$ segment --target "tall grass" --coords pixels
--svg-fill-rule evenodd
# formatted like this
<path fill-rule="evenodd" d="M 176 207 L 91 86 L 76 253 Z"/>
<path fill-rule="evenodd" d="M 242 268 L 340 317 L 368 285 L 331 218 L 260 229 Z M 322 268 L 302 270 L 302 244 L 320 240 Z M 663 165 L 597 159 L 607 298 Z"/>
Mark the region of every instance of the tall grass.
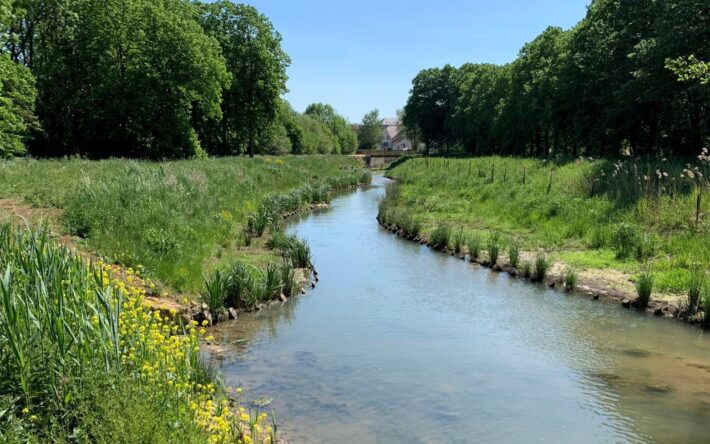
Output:
<path fill-rule="evenodd" d="M 565 290 L 569 292 L 576 290 L 577 280 L 577 274 L 575 270 L 571 267 L 567 267 L 564 272 L 564 278 L 563 276 Z"/>
<path fill-rule="evenodd" d="M 467 246 L 470 256 L 473 260 L 477 260 L 480 256 L 481 248 L 482 243 L 480 235 L 476 234 L 472 234 L 468 239 L 468 246 Z"/>
<path fill-rule="evenodd" d="M 139 442 L 145 440 L 163 442 L 236 442 L 249 422 L 257 421 L 265 428 L 264 419 L 243 420 L 227 408 L 226 396 L 213 372 L 206 368 L 199 357 L 199 339 L 202 334 L 194 322 L 184 327 L 159 312 L 153 312 L 145 306 L 145 288 L 136 281 L 139 277 L 129 268 L 123 278 L 113 276 L 113 267 L 101 262 L 87 264 L 79 255 L 51 242 L 46 231 L 13 230 L 6 224 L 0 228 L 0 406 L 0 433 L 11 428 L 17 440 L 31 442 Z M 252 437 L 263 443 L 264 435 Z"/>
<path fill-rule="evenodd" d="M 452 241 L 453 245 L 454 252 L 457 254 L 461 253 L 464 247 L 467 243 L 466 236 L 462 227 L 454 232 Z"/>
<path fill-rule="evenodd" d="M 436 249 L 442 250 L 448 248 L 450 242 L 451 236 L 451 229 L 449 225 L 440 222 L 432 232 L 430 236 L 430 242 L 432 246 Z"/>
<path fill-rule="evenodd" d="M 544 282 L 547 272 L 550 267 L 550 263 L 545 253 L 541 251 L 537 253 L 534 264 L 535 272 L 535 280 L 538 282 Z"/>
<path fill-rule="evenodd" d="M 650 270 L 646 269 L 639 275 L 635 284 L 638 296 L 637 301 L 637 305 L 641 308 L 647 307 L 650 300 L 653 289 L 654 283 L 654 277 Z"/>
<path fill-rule="evenodd" d="M 593 159 L 563 159 L 545 162 L 535 159 L 488 157 L 461 159 L 410 159 L 389 171 L 400 187 L 396 207 L 407 211 L 421 220 L 425 227 L 434 227 L 439 222 L 457 226 L 476 226 L 478 230 L 494 229 L 504 233 L 515 233 L 523 250 L 532 250 L 540 244 L 562 252 L 575 251 L 573 267 L 589 267 L 598 262 L 599 249 L 604 256 L 611 249 L 619 257 L 604 265 L 627 272 L 638 270 L 646 260 L 652 259 L 655 265 L 658 291 L 687 292 L 688 263 L 696 261 L 710 264 L 710 249 L 703 247 L 710 243 L 710 190 L 706 179 L 710 171 L 710 162 L 706 155 L 701 159 L 676 159 L 628 158 L 620 163 L 613 160 Z M 505 174 L 490 175 L 491 165 Z M 554 169 L 554 184 L 548 194 L 551 173 Z M 701 191 L 704 198 L 697 204 Z"/>
<path fill-rule="evenodd" d="M 493 266 L 497 263 L 500 250 L 500 234 L 496 232 L 492 232 L 488 240 L 488 248 L 490 265 Z"/>
<path fill-rule="evenodd" d="M 707 283 L 702 287 L 701 292 L 701 296 L 700 300 L 702 307 L 704 315 L 703 316 L 703 323 L 706 328 L 710 328 L 710 284 Z"/>
<path fill-rule="evenodd" d="M 688 292 L 688 311 L 692 313 L 697 309 L 699 302 L 701 302 L 701 296 L 704 286 L 707 286 L 706 268 L 701 263 L 696 263 L 691 266 L 691 269 Z"/>
<path fill-rule="evenodd" d="M 520 253 L 520 249 L 518 244 L 514 242 L 512 243 L 511 243 L 508 249 L 509 262 L 511 267 L 513 268 L 517 268 L 519 263 Z"/>
<path fill-rule="evenodd" d="M 254 247 L 260 244 L 241 235 L 244 226 L 252 236 L 262 234 L 269 218 L 278 224 L 281 214 L 314 203 L 326 202 L 334 190 L 354 186 L 369 178 L 358 160 L 341 156 L 289 156 L 281 158 L 224 158 L 155 162 L 121 160 L 89 161 L 77 159 L 0 161 L 0 197 L 13 197 L 32 205 L 63 209 L 62 226 L 67 233 L 85 238 L 87 243 L 109 259 L 133 267 L 142 264 L 155 277 L 179 291 L 196 292 L 201 288 L 206 264 L 211 264 L 218 251 L 226 252 L 226 257 L 257 264 L 260 260 L 251 258 L 252 250 L 237 250 L 248 242 Z"/>

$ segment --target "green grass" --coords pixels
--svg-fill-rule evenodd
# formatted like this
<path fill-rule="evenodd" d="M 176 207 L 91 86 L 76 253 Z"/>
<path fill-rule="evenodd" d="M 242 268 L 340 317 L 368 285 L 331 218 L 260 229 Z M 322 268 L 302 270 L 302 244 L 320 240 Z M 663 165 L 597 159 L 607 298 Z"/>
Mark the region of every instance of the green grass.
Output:
<path fill-rule="evenodd" d="M 200 443 L 218 435 L 226 442 L 237 442 L 245 424 L 226 408 L 227 396 L 213 371 L 203 364 L 199 355 L 199 334 L 195 324 L 184 327 L 158 312 L 154 313 L 143 306 L 145 290 L 117 280 L 102 263 L 89 264 L 78 254 L 52 242 L 45 231 L 12 230 L 8 224 L 0 227 L 0 442 L 75 442 L 118 443 L 146 442 L 165 443 L 175 442 Z"/>
<path fill-rule="evenodd" d="M 690 281 L 690 262 L 710 263 L 710 192 L 705 186 L 700 222 L 696 224 L 697 175 L 691 180 L 683 171 L 687 163 L 698 164 L 698 159 L 659 161 L 645 159 L 618 163 L 607 160 L 583 160 L 560 162 L 518 158 L 483 157 L 462 159 L 426 158 L 410 159 L 389 170 L 388 174 L 399 182 L 399 196 L 391 202 L 388 211 L 405 211 L 419 220 L 423 234 L 431 233 L 440 222 L 464 228 L 468 233 L 497 230 L 505 240 L 519 243 L 521 250 L 531 251 L 544 247 L 554 259 L 560 258 L 575 268 L 611 268 L 634 274 L 647 259 L 653 262 L 657 291 L 685 294 Z M 708 175 L 710 165 L 699 164 L 699 169 Z M 491 180 L 490 172 L 494 164 L 497 175 Z M 658 178 L 655 170 L 668 173 Z"/>
<path fill-rule="evenodd" d="M 332 190 L 355 185 L 367 179 L 358 160 L 342 156 L 287 156 L 289 157 L 229 158 L 159 162 L 123 160 L 92 161 L 77 159 L 49 160 L 20 159 L 0 162 L 0 197 L 13 198 L 33 206 L 62 209 L 61 226 L 65 233 L 81 237 L 87 245 L 108 259 L 129 266 L 143 265 L 151 276 L 179 291 L 197 294 L 203 286 L 203 275 L 221 263 L 238 260 L 261 267 L 276 259 L 276 255 L 262 248 L 263 241 L 251 237 L 263 234 L 269 222 L 279 218 L 273 211 L 292 210 L 302 206 L 327 200 Z M 249 248 L 245 247 L 245 232 L 249 234 Z"/>

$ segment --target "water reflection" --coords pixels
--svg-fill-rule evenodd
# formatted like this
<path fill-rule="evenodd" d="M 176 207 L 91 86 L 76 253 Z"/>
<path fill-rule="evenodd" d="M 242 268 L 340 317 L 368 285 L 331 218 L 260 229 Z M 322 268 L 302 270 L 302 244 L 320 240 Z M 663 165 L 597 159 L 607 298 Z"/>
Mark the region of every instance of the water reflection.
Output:
<path fill-rule="evenodd" d="M 271 398 L 291 442 L 599 442 L 706 442 L 710 432 L 710 342 L 698 330 L 678 323 L 619 309 L 614 303 L 587 299 L 527 284 L 471 265 L 395 237 L 379 228 L 374 219 L 381 186 L 335 199 L 331 210 L 303 217 L 292 229 L 310 240 L 322 282 L 311 294 L 219 327 L 213 336 L 224 349 L 215 355 L 230 384 L 243 386 L 251 398 Z"/>

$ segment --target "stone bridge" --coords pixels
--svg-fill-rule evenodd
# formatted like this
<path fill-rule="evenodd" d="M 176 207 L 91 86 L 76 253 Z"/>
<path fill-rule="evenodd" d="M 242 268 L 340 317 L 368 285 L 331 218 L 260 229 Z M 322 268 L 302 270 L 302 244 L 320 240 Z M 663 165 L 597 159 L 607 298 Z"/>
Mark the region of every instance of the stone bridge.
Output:
<path fill-rule="evenodd" d="M 383 169 L 387 165 L 404 157 L 415 155 L 410 151 L 377 150 L 367 150 L 359 152 L 359 153 L 364 159 L 368 167 L 372 169 Z"/>

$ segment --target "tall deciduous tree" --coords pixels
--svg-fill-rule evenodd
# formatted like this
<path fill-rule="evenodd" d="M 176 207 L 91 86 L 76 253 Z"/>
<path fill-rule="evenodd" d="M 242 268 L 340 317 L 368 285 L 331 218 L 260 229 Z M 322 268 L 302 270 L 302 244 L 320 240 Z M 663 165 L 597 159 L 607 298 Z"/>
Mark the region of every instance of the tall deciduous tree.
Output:
<path fill-rule="evenodd" d="M 358 133 L 359 147 L 362 149 L 372 149 L 376 148 L 382 139 L 382 124 L 379 115 L 378 109 L 374 109 L 363 116 L 363 120 Z"/>
<path fill-rule="evenodd" d="M 286 70 L 291 61 L 281 47 L 281 37 L 268 19 L 251 6 L 224 1 L 212 3 L 203 5 L 203 26 L 207 33 L 217 39 L 222 49 L 231 77 L 231 85 L 224 92 L 220 130 L 222 134 L 220 152 L 238 153 L 245 144 L 250 156 L 254 155 L 256 143 L 261 131 L 267 130 L 277 114 L 281 103 L 281 95 L 287 91 L 286 84 L 287 79 Z"/>
<path fill-rule="evenodd" d="M 219 118 L 222 90 L 229 86 L 229 78 L 217 41 L 205 35 L 198 21 L 198 10 L 195 5 L 179 0 L 72 0 L 61 21 L 53 17 L 41 25 L 42 45 L 34 56 L 33 68 L 37 74 L 40 96 L 38 112 L 48 136 L 47 147 L 65 152 L 79 152 L 99 157 L 122 156 L 160 158 L 199 155 L 202 150 L 192 124 L 192 115 L 198 108 L 207 118 Z"/>
<path fill-rule="evenodd" d="M 322 121 L 330 130 L 333 135 L 336 139 L 337 149 L 334 149 L 335 152 L 346 154 L 354 152 L 357 148 L 357 135 L 348 121 L 342 116 L 330 105 L 319 103 L 315 103 L 308 106 L 304 113 Z"/>

